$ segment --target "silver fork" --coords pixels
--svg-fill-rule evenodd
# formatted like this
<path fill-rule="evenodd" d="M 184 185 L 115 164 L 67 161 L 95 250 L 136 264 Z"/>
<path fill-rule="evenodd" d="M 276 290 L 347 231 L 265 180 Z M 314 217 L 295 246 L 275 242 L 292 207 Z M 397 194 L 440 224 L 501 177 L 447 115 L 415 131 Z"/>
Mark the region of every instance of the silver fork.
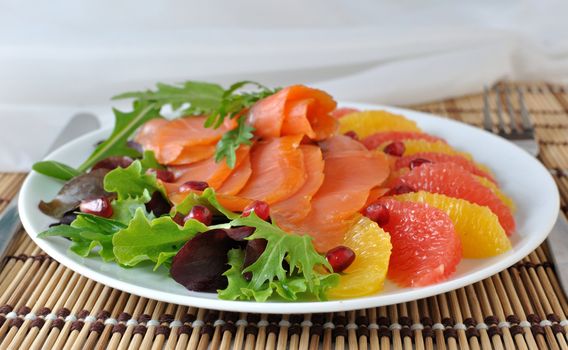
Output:
<path fill-rule="evenodd" d="M 519 87 L 516 88 L 520 115 L 520 123 L 515 119 L 516 115 L 511 101 L 512 95 L 509 87 L 505 83 L 504 87 L 498 85 L 494 88 L 497 113 L 497 131 L 493 122 L 490 103 L 490 90 L 486 85 L 484 88 L 484 121 L 483 125 L 485 130 L 496 133 L 500 136 L 507 139 L 520 147 L 535 157 L 539 155 L 539 146 L 535 139 L 534 129 L 525 103 L 523 90 Z M 568 221 L 560 210 L 558 218 L 552 230 L 547 239 L 548 244 L 554 260 L 557 274 L 563 287 L 564 293 L 568 295 Z M 504 111 L 502 99 L 505 101 L 505 108 L 510 120 L 510 126 L 504 121 Z"/>

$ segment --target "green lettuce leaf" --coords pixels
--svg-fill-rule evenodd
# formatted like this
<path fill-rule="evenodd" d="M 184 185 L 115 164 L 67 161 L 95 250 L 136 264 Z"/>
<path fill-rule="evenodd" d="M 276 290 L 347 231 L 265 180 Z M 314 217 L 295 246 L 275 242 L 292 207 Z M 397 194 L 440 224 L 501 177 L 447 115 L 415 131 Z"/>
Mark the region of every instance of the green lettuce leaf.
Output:
<path fill-rule="evenodd" d="M 151 194 L 158 190 L 164 194 L 164 190 L 157 180 L 155 175 L 151 174 L 146 174 L 139 160 L 135 160 L 131 165 L 126 168 L 117 168 L 109 172 L 104 179 L 104 191 L 117 193 L 119 200 L 142 197 L 146 193 Z"/>
<path fill-rule="evenodd" d="M 142 209 L 148 219 L 154 219 L 154 215 L 146 210 L 145 204 L 149 202 L 151 198 L 149 191 L 145 189 L 143 192 L 142 196 L 131 198 L 116 199 L 111 203 L 113 210 L 113 219 L 122 223 L 128 225 L 132 219 L 135 215 L 135 214 L 138 209 Z"/>
<path fill-rule="evenodd" d="M 98 249 L 97 253 L 102 257 L 105 262 L 111 261 L 115 259 L 113 252 L 112 239 L 113 235 L 127 226 L 121 223 L 121 222 L 92 215 L 81 213 L 77 217 L 70 225 L 62 225 L 54 226 L 38 235 L 42 238 L 54 236 L 59 236 L 69 238 L 72 242 L 70 250 L 83 257 L 87 257 L 93 250 Z"/>
<path fill-rule="evenodd" d="M 218 292 L 221 298 L 232 300 L 252 300 L 263 301 L 275 292 L 282 298 L 286 300 L 297 300 L 302 293 L 320 300 L 325 299 L 326 291 L 339 282 L 339 275 L 318 272 L 332 269 L 325 257 L 317 253 L 312 243 L 312 238 L 307 235 L 296 235 L 287 233 L 274 224 L 264 221 L 253 213 L 249 216 L 237 218 L 231 221 L 231 226 L 248 226 L 257 228 L 247 240 L 264 239 L 268 242 L 266 248 L 257 261 L 241 271 L 243 258 L 235 252 L 229 254 L 229 262 L 231 267 L 226 273 L 229 283 L 227 288 Z M 245 281 L 241 274 L 245 272 L 252 272 L 252 277 L 250 281 Z M 285 259 L 288 263 L 289 271 L 285 270 L 282 264 Z"/>
<path fill-rule="evenodd" d="M 188 193 L 187 197 L 179 204 L 172 208 L 172 217 L 176 213 L 180 213 L 186 216 L 192 208 L 196 205 L 202 205 L 208 207 L 213 213 L 217 214 L 221 214 L 225 216 L 230 219 L 235 219 L 239 217 L 239 214 L 234 213 L 228 210 L 221 205 L 218 201 L 216 197 L 215 191 L 211 188 L 207 188 L 200 194 L 193 192 Z"/>
<path fill-rule="evenodd" d="M 147 218 L 143 209 L 139 208 L 130 222 L 127 228 L 121 230 L 113 236 L 112 240 L 113 246 L 113 251 L 116 258 L 117 262 L 125 266 L 134 266 L 144 261 L 151 261 L 155 263 L 155 269 L 164 263 L 168 262 L 181 248 L 185 243 L 199 233 L 207 231 L 208 227 L 195 220 L 188 220 L 183 227 L 179 226 L 171 217 L 165 216 L 151 220 Z"/>
<path fill-rule="evenodd" d="M 151 168 L 156 169 L 164 169 L 165 167 L 160 164 L 159 163 L 156 158 L 154 152 L 150 150 L 145 150 L 141 159 L 140 162 L 142 166 L 143 170 L 147 170 Z"/>

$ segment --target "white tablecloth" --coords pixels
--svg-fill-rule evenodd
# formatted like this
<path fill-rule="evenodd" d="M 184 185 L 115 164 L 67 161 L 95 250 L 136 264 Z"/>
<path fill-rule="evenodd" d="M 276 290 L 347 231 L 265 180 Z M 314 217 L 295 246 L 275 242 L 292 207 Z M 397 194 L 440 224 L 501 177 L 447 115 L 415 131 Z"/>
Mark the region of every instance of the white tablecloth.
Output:
<path fill-rule="evenodd" d="M 111 122 L 109 97 L 123 91 L 151 87 L 155 81 L 177 82 L 189 79 L 209 80 L 226 84 L 242 79 L 250 79 L 277 86 L 293 83 L 307 83 L 327 90 L 340 100 L 401 104 L 414 103 L 472 92 L 501 78 L 568 82 L 568 3 L 561 1 L 478 1 L 469 3 L 444 1 L 375 1 L 314 0 L 262 1 L 258 0 L 166 1 L 62 1 L 34 2 L 26 0 L 6 0 L 0 4 L 0 171 L 25 170 L 44 153 L 62 127 L 75 112 L 94 111 L 106 124 Z"/>

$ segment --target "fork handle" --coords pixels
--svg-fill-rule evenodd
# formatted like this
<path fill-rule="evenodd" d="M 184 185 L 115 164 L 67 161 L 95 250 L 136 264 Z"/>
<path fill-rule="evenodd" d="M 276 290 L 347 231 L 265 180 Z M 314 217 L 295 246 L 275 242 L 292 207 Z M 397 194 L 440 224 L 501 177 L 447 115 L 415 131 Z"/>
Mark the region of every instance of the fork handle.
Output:
<path fill-rule="evenodd" d="M 18 232 L 21 227 L 21 223 L 19 219 L 18 206 L 18 195 L 16 195 L 9 203 L 8 205 L 0 215 L 0 264 L 1 266 L 7 249 L 14 236 Z"/>

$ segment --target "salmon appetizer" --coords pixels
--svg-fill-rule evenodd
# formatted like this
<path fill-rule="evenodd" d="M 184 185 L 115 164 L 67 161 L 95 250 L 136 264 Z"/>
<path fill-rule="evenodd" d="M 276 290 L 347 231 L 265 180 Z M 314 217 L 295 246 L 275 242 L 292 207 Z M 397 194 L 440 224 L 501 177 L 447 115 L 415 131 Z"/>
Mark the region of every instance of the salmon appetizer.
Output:
<path fill-rule="evenodd" d="M 106 261 L 130 268 L 149 260 L 157 273 L 168 272 L 172 279 L 191 291 L 217 293 L 220 299 L 262 302 L 273 299 L 290 301 L 352 298 L 379 293 L 387 279 L 403 288 L 427 286 L 451 278 L 461 260 L 491 257 L 512 248 L 508 237 L 515 233 L 514 202 L 501 191 L 492 170 L 474 161 L 470 154 L 455 149 L 439 136 L 424 133 L 415 121 L 388 111 L 365 111 L 339 106 L 329 93 L 299 84 L 274 90 L 246 80 L 225 88 L 216 84 L 190 81 L 179 85 L 158 84 L 155 90 L 126 93 L 115 98 L 135 99 L 131 112 L 116 111 L 116 128 L 77 169 L 47 160 L 33 169 L 65 182 L 55 199 L 39 204 L 41 211 L 59 220 L 39 236 L 43 237 L 60 236 L 70 239 L 70 251 L 85 257 L 97 254 Z M 175 112 L 166 119 L 164 106 Z"/>

